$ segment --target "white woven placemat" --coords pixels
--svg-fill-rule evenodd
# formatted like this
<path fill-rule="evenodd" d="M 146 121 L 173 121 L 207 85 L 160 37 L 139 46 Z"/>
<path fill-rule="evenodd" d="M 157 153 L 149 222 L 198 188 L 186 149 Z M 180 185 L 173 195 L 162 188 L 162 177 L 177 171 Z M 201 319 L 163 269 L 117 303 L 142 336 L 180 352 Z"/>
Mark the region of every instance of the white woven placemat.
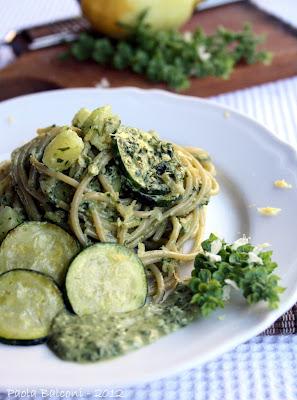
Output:
<path fill-rule="evenodd" d="M 276 17 L 281 19 L 292 27 L 297 28 L 297 4 L 296 0 L 251 0 L 252 3 L 262 10 Z"/>
<path fill-rule="evenodd" d="M 297 335 L 291 336 L 281 336 L 259 337 L 239 346 L 234 350 L 208 363 L 180 374 L 143 385 L 125 388 L 116 388 L 116 392 L 125 400 L 297 400 Z M 64 393 L 53 388 L 54 395 L 50 395 L 49 391 L 37 391 L 37 396 L 27 396 L 0 394 L 0 400 L 25 400 L 44 399 L 59 400 Z M 94 400 L 102 398 L 109 399 L 115 398 L 110 391 L 97 391 L 92 395 L 73 397 L 73 399 L 85 399 Z"/>

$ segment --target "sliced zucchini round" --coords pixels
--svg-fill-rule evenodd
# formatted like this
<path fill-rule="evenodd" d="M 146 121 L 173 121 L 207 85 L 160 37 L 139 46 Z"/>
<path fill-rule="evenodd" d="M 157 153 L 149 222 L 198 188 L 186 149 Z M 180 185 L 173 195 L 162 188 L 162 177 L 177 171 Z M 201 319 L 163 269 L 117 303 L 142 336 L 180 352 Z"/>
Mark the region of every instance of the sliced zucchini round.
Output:
<path fill-rule="evenodd" d="M 91 246 L 83 251 L 74 259 L 69 268 L 66 278 L 66 290 L 68 299 L 75 313 L 80 316 L 95 313 L 110 313 L 132 311 L 144 305 L 147 295 L 147 281 L 143 265 L 137 255 L 131 250 L 121 245 L 108 243 L 102 243 Z"/>
<path fill-rule="evenodd" d="M 183 182 L 184 176 L 184 170 L 176 155 L 172 144 L 167 142 L 161 141 L 154 133 L 146 132 L 133 128 L 121 126 L 114 136 L 114 149 L 119 163 L 122 167 L 125 174 L 134 188 L 142 192 L 154 195 L 164 195 L 171 192 L 171 182 Z"/>
<path fill-rule="evenodd" d="M 20 225 L 8 233 L 1 245 L 0 250 L 0 274 L 13 269 L 27 269 L 41 272 L 53 278 L 59 285 L 63 284 L 68 267 L 73 258 L 80 250 L 78 243 L 73 237 L 61 228 L 53 224 L 45 222 L 28 222 Z"/>
<path fill-rule="evenodd" d="M 37 344 L 45 340 L 48 334 L 52 322 L 57 313 L 64 308 L 63 298 L 58 288 L 52 279 L 38 272 L 22 269 L 20 270 L 13 270 L 0 275 L 0 341 L 11 344 L 26 345 L 33 344 Z"/>
<path fill-rule="evenodd" d="M 136 190 L 131 184 L 127 178 L 122 177 L 122 181 L 127 192 L 131 195 L 131 191 L 133 193 L 134 197 L 140 200 L 141 202 L 150 206 L 167 207 L 172 206 L 180 200 L 181 200 L 182 196 L 181 194 L 175 193 L 169 192 L 171 193 L 161 194 L 152 194 L 143 192 L 139 190 Z"/>

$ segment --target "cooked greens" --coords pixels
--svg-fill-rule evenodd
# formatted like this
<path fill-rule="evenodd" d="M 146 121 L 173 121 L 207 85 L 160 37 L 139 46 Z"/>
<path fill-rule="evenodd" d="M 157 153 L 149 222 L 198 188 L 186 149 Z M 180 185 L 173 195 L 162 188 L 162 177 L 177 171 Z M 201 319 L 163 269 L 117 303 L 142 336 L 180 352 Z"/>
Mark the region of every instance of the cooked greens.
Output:
<path fill-rule="evenodd" d="M 262 300 L 267 302 L 271 308 L 277 308 L 279 303 L 279 294 L 283 292 L 284 288 L 280 287 L 278 283 L 280 278 L 272 272 L 277 268 L 277 264 L 271 260 L 272 251 L 263 251 L 266 246 L 254 246 L 249 243 L 248 239 L 243 238 L 230 245 L 213 234 L 211 234 L 209 238 L 202 243 L 203 252 L 197 255 L 189 284 L 194 294 L 192 300 L 201 310 L 202 315 L 206 316 L 219 307 L 223 308 L 226 301 L 226 288 L 230 285 L 239 289 L 249 304 L 254 304 Z"/>

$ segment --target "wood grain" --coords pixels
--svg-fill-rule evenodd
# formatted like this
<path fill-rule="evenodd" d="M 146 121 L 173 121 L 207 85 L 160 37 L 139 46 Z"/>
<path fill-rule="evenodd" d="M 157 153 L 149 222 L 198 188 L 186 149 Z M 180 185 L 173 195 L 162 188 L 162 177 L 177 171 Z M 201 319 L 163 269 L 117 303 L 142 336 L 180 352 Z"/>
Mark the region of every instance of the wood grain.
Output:
<path fill-rule="evenodd" d="M 276 19 L 267 15 L 247 2 L 240 2 L 196 13 L 183 30 L 191 30 L 198 26 L 202 26 L 207 33 L 211 33 L 220 25 L 236 30 L 241 29 L 245 22 L 252 23 L 254 31 L 258 34 L 266 34 L 267 40 L 264 47 L 274 53 L 274 59 L 271 66 L 255 65 L 239 65 L 228 80 L 213 78 L 193 79 L 190 88 L 182 93 L 190 95 L 205 97 L 235 90 L 295 75 L 297 74 L 297 36 L 295 32 Z M 156 85 L 149 82 L 143 77 L 128 71 L 118 71 L 108 68 L 101 67 L 93 62 L 78 63 L 74 60 L 60 61 L 57 56 L 65 49 L 64 45 L 46 49 L 24 54 L 11 65 L 0 72 L 0 101 L 17 95 L 58 88 L 81 87 L 93 87 L 104 77 L 108 79 L 112 87 L 127 86 L 135 86 L 145 88 L 167 88 L 163 85 Z"/>

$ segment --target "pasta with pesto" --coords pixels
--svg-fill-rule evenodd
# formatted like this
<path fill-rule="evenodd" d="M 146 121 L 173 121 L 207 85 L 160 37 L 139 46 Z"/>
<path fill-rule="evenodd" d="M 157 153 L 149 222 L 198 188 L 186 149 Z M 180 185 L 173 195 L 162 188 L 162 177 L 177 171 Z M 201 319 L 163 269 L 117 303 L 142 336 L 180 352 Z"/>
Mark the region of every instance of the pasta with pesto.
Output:
<path fill-rule="evenodd" d="M 12 153 L 11 160 L 0 165 L 0 215 L 5 211 L 14 212 L 16 220 L 14 226 L 23 221 L 50 221 L 67 230 L 74 235 L 84 248 L 97 241 L 123 244 L 127 247 L 136 250 L 146 269 L 150 284 L 150 294 L 156 302 L 162 301 L 176 286 L 180 279 L 179 273 L 183 262 L 193 260 L 199 251 L 205 225 L 206 209 L 210 197 L 218 193 L 219 187 L 215 177 L 215 169 L 207 152 L 199 148 L 182 146 L 163 141 L 152 131 L 147 132 L 123 126 L 118 116 L 112 113 L 111 107 L 105 106 L 91 111 L 83 108 L 74 116 L 71 126 L 52 126 L 38 130 L 37 137 L 16 150 Z M 191 241 L 191 250 L 185 253 L 185 244 Z"/>

